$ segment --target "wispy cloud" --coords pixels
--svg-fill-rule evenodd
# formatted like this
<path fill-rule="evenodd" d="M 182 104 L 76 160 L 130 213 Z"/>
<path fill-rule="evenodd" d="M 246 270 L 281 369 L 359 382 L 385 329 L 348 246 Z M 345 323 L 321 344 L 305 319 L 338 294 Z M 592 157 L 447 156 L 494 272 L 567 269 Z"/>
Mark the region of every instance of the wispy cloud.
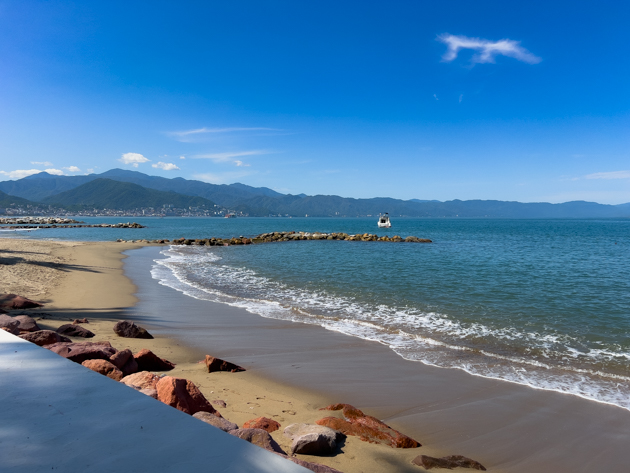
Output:
<path fill-rule="evenodd" d="M 248 176 L 253 173 L 249 171 L 240 171 L 238 172 L 216 173 L 210 173 L 194 174 L 193 178 L 206 182 L 215 184 L 219 184 L 234 183 L 238 179 Z"/>
<path fill-rule="evenodd" d="M 586 179 L 604 179 L 608 180 L 613 179 L 630 179 L 630 170 L 621 170 L 623 171 L 602 172 L 590 174 L 585 176 Z"/>
<path fill-rule="evenodd" d="M 137 168 L 140 163 L 150 162 L 150 160 L 141 154 L 137 153 L 124 153 L 119 161 L 125 164 L 131 164 Z"/>
<path fill-rule="evenodd" d="M 42 162 L 31 162 L 32 165 L 36 165 L 48 167 L 52 167 L 53 165 L 53 163 L 46 161 Z"/>
<path fill-rule="evenodd" d="M 76 166 L 70 166 L 68 167 L 62 167 L 67 171 L 73 173 L 81 172 L 81 169 Z"/>
<path fill-rule="evenodd" d="M 23 170 L 5 171 L 0 171 L 0 174 L 8 177 L 11 179 L 21 179 L 27 177 L 31 175 L 38 174 L 44 171 L 52 175 L 64 175 L 64 172 L 62 170 L 50 168 L 43 171 L 38 169 Z"/>
<path fill-rule="evenodd" d="M 192 158 L 197 159 L 209 159 L 216 163 L 233 162 L 236 166 L 245 167 L 250 165 L 243 163 L 243 161 L 233 159 L 238 157 L 251 156 L 264 155 L 273 153 L 272 151 L 266 150 L 251 150 L 247 151 L 228 152 L 220 153 L 204 154 L 192 156 Z"/>
<path fill-rule="evenodd" d="M 526 63 L 533 64 L 539 63 L 542 59 L 520 46 L 520 42 L 508 39 L 503 39 L 496 41 L 492 41 L 484 39 L 462 36 L 458 36 L 445 33 L 438 36 L 437 40 L 447 45 L 447 50 L 441 58 L 446 62 L 450 62 L 457 58 L 459 51 L 463 49 L 470 49 L 479 52 L 471 58 L 471 63 L 495 63 L 495 59 L 497 55 L 501 55 L 513 58 Z"/>
<path fill-rule="evenodd" d="M 172 163 L 159 162 L 151 165 L 154 168 L 161 169 L 167 171 L 176 170 L 180 170 L 180 168 L 174 164 Z"/>
<path fill-rule="evenodd" d="M 210 128 L 204 127 L 196 129 L 179 131 L 166 132 L 167 135 L 179 141 L 186 142 L 199 135 L 216 134 L 221 134 L 241 132 L 264 131 L 271 131 L 276 132 L 283 131 L 282 129 L 278 129 L 265 127 L 236 127 Z"/>

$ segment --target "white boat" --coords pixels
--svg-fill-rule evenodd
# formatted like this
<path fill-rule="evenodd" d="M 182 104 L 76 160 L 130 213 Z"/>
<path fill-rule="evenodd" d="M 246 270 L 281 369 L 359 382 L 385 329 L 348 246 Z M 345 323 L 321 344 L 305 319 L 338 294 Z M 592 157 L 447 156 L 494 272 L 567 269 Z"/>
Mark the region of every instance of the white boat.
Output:
<path fill-rule="evenodd" d="M 388 213 L 386 213 L 379 216 L 378 225 L 379 228 L 390 228 L 391 224 L 390 219 Z"/>

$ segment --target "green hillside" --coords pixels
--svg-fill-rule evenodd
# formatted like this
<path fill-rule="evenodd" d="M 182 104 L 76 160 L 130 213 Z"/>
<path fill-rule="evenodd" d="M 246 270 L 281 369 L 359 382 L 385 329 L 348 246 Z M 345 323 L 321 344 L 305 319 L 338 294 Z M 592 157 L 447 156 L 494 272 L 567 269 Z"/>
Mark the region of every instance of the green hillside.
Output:
<path fill-rule="evenodd" d="M 127 210 L 150 207 L 157 208 L 167 205 L 171 205 L 176 208 L 201 207 L 210 209 L 214 206 L 213 202 L 205 198 L 182 195 L 174 192 L 159 191 L 143 187 L 139 185 L 126 182 L 121 182 L 108 179 L 97 179 L 70 190 L 45 198 L 42 203 L 65 207 L 77 207 L 105 209 Z"/>
<path fill-rule="evenodd" d="M 4 208 L 9 207 L 13 204 L 22 206 L 29 205 L 37 205 L 32 202 L 26 199 L 10 195 L 0 191 L 0 208 Z"/>

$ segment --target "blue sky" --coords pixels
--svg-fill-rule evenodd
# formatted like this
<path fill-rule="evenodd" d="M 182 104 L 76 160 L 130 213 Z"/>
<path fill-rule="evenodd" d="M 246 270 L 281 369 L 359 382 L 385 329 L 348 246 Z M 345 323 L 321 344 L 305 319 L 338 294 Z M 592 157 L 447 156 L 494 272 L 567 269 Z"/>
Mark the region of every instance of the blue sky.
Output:
<path fill-rule="evenodd" d="M 604 203 L 630 202 L 630 67 L 627 31 L 630 20 L 630 4 L 623 2 L 364 1 L 94 2 L 0 1 L 0 180 L 15 179 L 40 169 L 70 175 L 100 172 L 116 167 L 169 177 L 193 178 L 215 183 L 240 182 L 288 193 L 333 194 L 351 197 L 388 196 L 405 199 L 487 199 L 560 202 L 582 199 Z"/>

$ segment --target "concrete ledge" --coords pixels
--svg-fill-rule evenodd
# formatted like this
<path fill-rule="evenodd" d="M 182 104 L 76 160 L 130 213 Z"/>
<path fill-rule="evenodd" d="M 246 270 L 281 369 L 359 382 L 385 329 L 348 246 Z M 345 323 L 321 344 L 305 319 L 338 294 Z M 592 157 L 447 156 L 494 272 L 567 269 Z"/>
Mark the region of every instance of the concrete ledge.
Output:
<path fill-rule="evenodd" d="M 178 472 L 187 471 L 236 472 L 272 472 L 303 473 L 309 471 L 285 459 L 226 433 L 104 376 L 8 333 L 0 330 L 0 469 L 4 472 L 48 472 L 56 470 L 67 472 Z"/>

